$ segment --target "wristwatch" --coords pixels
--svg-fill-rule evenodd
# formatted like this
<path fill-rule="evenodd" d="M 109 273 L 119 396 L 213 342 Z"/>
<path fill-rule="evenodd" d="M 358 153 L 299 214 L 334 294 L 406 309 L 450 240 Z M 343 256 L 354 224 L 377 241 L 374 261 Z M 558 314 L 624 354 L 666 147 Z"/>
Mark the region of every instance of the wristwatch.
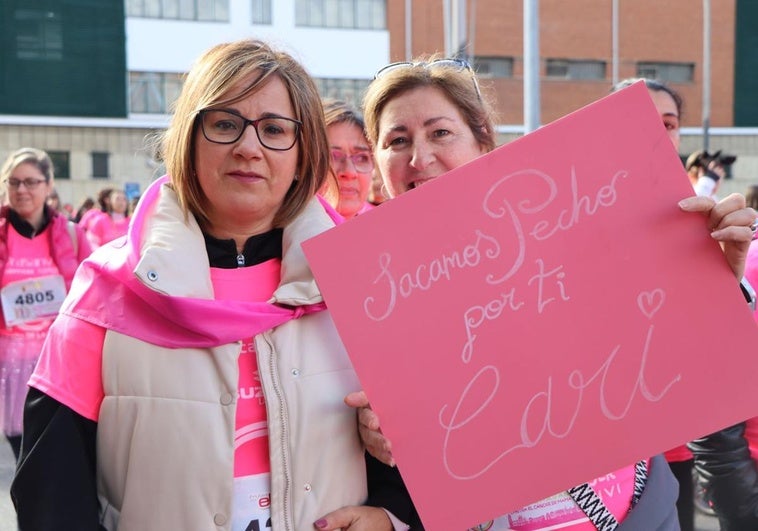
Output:
<path fill-rule="evenodd" d="M 752 311 L 756 311 L 756 292 L 746 278 L 743 277 L 740 283 L 740 287 L 745 298 L 747 302 Z"/>

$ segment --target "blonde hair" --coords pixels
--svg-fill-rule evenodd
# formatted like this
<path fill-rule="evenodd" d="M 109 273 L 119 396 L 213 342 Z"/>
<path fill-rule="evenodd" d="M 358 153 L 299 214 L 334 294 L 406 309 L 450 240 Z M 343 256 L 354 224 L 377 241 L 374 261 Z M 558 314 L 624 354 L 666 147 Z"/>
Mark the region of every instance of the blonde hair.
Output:
<path fill-rule="evenodd" d="M 406 92 L 419 87 L 433 87 L 439 89 L 451 103 L 459 109 L 479 145 L 485 151 L 492 151 L 496 146 L 492 108 L 482 95 L 478 87 L 474 72 L 468 68 L 451 66 L 438 55 L 420 57 L 401 67 L 389 69 L 378 76 L 370 83 L 363 100 L 363 108 L 367 136 L 371 144 L 376 148 L 379 131 L 379 122 L 383 109 L 389 101 Z"/>
<path fill-rule="evenodd" d="M 54 176 L 54 167 L 52 161 L 49 156 L 45 151 L 35 148 L 29 147 L 25 147 L 12 152 L 6 159 L 0 171 L 0 182 L 2 182 L 4 187 L 8 187 L 6 183 L 16 168 L 22 164 L 27 163 L 34 165 L 43 175 L 47 183 L 52 183 Z"/>
<path fill-rule="evenodd" d="M 260 40 L 246 39 L 214 46 L 200 56 L 186 77 L 184 85 L 175 105 L 172 122 L 160 139 L 160 157 L 164 162 L 172 183 L 184 211 L 192 213 L 202 224 L 207 223 L 207 199 L 202 192 L 195 170 L 194 140 L 199 128 L 197 117 L 200 110 L 210 107 L 238 102 L 257 92 L 267 81 L 276 76 L 283 82 L 289 94 L 296 118 L 302 123 L 298 139 L 299 153 L 296 176 L 273 220 L 275 227 L 284 227 L 301 212 L 307 202 L 321 186 L 329 167 L 329 154 L 322 108 L 317 88 L 303 67 L 288 53 L 276 50 Z M 229 97 L 229 89 L 246 79 L 253 79 L 240 94 Z"/>

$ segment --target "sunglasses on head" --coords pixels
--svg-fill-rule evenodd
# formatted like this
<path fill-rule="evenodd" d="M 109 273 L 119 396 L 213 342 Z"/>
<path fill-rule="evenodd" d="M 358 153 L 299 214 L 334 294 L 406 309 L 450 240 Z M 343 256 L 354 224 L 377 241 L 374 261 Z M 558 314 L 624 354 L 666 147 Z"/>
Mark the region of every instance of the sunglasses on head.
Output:
<path fill-rule="evenodd" d="M 463 59 L 447 58 L 443 58 L 430 61 L 412 62 L 406 61 L 390 63 L 376 72 L 374 79 L 379 78 L 389 72 L 405 68 L 412 68 L 421 67 L 429 69 L 440 68 L 449 68 L 458 71 L 467 71 L 470 73 L 478 99 L 482 99 L 480 88 L 474 71 L 469 62 Z"/>

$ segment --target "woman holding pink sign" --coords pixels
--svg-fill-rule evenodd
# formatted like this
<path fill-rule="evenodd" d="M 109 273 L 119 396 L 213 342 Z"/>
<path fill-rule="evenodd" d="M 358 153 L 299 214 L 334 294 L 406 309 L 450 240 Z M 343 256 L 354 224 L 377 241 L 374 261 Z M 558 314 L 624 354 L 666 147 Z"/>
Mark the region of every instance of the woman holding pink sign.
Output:
<path fill-rule="evenodd" d="M 53 189 L 53 164 L 46 152 L 34 148 L 21 148 L 8 156 L 0 172 L 0 178 L 7 194 L 8 204 L 0 209 L 0 304 L 2 308 L 2 325 L 0 329 L 0 411 L 4 433 L 18 459 L 21 441 L 23 405 L 27 392 L 27 381 L 32 373 L 48 330 L 69 288 L 75 271 L 81 261 L 89 255 L 91 250 L 82 230 L 58 212 L 46 205 L 46 199 Z"/>
<path fill-rule="evenodd" d="M 377 164 L 390 198 L 417 188 L 439 176 L 494 149 L 495 137 L 490 110 L 471 67 L 463 60 L 425 57 L 412 62 L 394 63 L 383 68 L 377 73 L 364 98 L 364 112 L 368 137 L 373 147 Z M 602 529 L 671 531 L 679 529 L 676 507 L 677 489 L 676 481 L 661 455 L 631 465 L 479 526 L 474 529 L 529 531 L 560 528 L 575 531 Z M 747 249 L 753 233 L 751 225 L 755 218 L 742 196 L 735 194 L 717 203 L 709 198 L 692 197 L 680 202 L 680 209 L 689 212 L 700 212 L 708 218 L 712 237 L 721 242 L 727 260 L 738 279 L 742 277 Z M 382 462 L 394 465 L 390 442 L 381 433 L 379 419 L 371 409 L 364 392 L 348 395 L 345 402 L 360 409 L 361 434 L 369 452 Z M 621 495 L 601 497 L 608 486 Z M 389 510 L 401 512 L 388 505 Z"/>

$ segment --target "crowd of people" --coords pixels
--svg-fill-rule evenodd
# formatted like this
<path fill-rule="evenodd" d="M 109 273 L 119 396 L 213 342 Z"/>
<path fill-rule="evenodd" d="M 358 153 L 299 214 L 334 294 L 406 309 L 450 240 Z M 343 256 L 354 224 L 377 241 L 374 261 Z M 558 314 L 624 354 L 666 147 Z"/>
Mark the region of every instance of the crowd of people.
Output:
<path fill-rule="evenodd" d="M 345 102 L 321 99 L 307 71 L 290 55 L 258 40 L 247 39 L 217 45 L 201 55 L 187 76 L 170 124 L 155 146 L 168 173 L 150 185 L 131 214 L 123 191 L 107 189 L 67 216 L 54 193 L 52 165 L 45 152 L 27 147 L 11 154 L 0 172 L 9 203 L 0 210 L 0 293 L 4 319 L 0 333 L 0 385 L 4 431 L 19 461 L 11 492 L 21 530 L 49 530 L 262 529 L 382 531 L 424 528 L 376 416 L 364 393 L 300 247 L 300 243 L 493 150 L 497 146 L 492 110 L 471 67 L 463 60 L 430 56 L 379 69 L 362 102 L 362 113 Z M 757 529 L 758 421 L 748 422 L 682 445 L 677 451 L 640 460 L 614 472 L 622 496 L 606 499 L 597 491 L 587 504 L 575 492 L 593 492 L 589 482 L 517 511 L 528 519 L 504 515 L 475 529 L 528 531 L 542 529 L 642 531 L 692 529 L 692 466 L 699 472 L 706 497 L 725 530 Z M 702 214 L 735 276 L 735 291 L 744 275 L 758 285 L 755 197 L 732 194 L 718 201 L 713 189 L 680 202 L 679 209 Z M 678 148 L 682 102 L 675 90 L 649 79 L 645 82 L 672 142 Z M 552 521 L 555 504 L 573 513 L 571 523 Z M 20 296 L 32 283 L 42 296 Z M 34 255 L 34 267 L 19 266 Z"/>

